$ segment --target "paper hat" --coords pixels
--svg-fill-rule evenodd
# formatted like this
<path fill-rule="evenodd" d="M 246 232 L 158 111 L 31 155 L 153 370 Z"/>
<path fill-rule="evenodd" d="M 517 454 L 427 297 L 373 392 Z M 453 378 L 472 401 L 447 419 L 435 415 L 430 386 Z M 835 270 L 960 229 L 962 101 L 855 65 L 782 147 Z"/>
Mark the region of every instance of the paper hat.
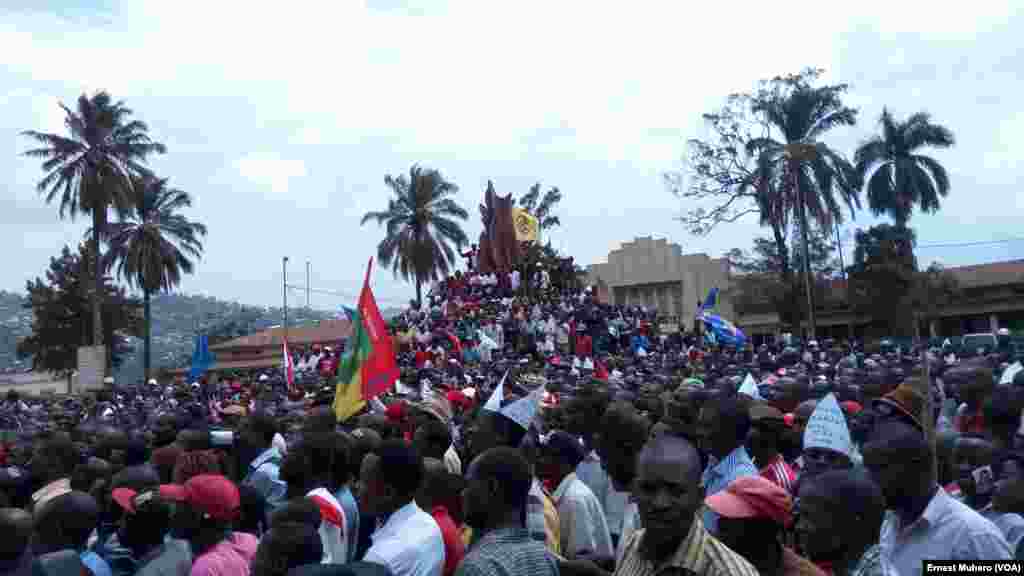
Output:
<path fill-rule="evenodd" d="M 803 437 L 803 449 L 816 448 L 825 449 L 840 453 L 850 457 L 853 452 L 853 445 L 846 419 L 833 392 L 818 402 L 806 425 Z"/>
<path fill-rule="evenodd" d="M 500 413 L 513 421 L 524 429 L 528 429 L 538 411 L 543 395 L 545 391 L 543 386 L 537 388 L 526 396 L 509 404 L 501 409 Z"/>
<path fill-rule="evenodd" d="M 1022 370 L 1022 366 L 1021 362 L 1017 361 L 1012 364 L 1006 368 L 1002 375 L 1000 379 L 1000 384 L 1012 384 L 1016 374 Z"/>
<path fill-rule="evenodd" d="M 755 381 L 751 374 L 748 372 L 739 389 L 738 392 L 756 400 L 763 400 L 760 394 Z"/>
<path fill-rule="evenodd" d="M 509 371 L 507 369 L 501 380 L 495 388 L 487 401 L 483 406 L 483 410 L 497 413 L 501 411 L 501 404 L 504 394 L 504 383 Z"/>

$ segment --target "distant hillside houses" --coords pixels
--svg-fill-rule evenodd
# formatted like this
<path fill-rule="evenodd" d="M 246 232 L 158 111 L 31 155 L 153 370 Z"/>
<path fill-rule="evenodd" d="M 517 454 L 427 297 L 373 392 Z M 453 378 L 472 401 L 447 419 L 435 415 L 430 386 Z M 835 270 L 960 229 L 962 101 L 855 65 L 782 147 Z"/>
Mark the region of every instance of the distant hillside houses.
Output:
<path fill-rule="evenodd" d="M 178 294 L 159 294 L 152 298 L 153 338 L 152 356 L 154 368 L 176 368 L 189 361 L 196 334 L 205 332 L 214 344 L 254 333 L 282 323 L 282 308 L 250 306 L 209 297 Z M 31 359 L 18 359 L 16 354 L 17 342 L 31 334 L 32 312 L 24 307 L 24 298 L 19 294 L 0 291 L 0 373 L 23 372 L 31 369 Z M 142 340 L 128 337 L 127 341 L 134 349 L 114 375 L 117 381 L 128 383 L 141 381 L 143 377 L 141 362 Z M 298 308 L 288 308 L 289 326 L 313 326 L 324 320 L 338 318 L 338 312 Z"/>

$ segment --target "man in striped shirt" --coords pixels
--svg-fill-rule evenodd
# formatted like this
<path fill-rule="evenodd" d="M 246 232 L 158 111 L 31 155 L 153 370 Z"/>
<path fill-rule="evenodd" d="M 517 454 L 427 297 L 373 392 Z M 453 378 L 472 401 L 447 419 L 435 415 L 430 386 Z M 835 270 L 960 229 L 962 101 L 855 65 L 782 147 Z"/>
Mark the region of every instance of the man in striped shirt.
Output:
<path fill-rule="evenodd" d="M 694 447 L 685 439 L 670 435 L 662 435 L 649 441 L 638 457 L 637 474 L 633 494 L 639 507 L 643 529 L 636 531 L 627 543 L 623 557 L 615 572 L 615 576 L 652 576 L 656 574 L 698 574 L 710 576 L 754 576 L 759 573 L 750 563 L 719 541 L 706 530 L 698 513 L 705 493 L 700 486 L 700 459 Z"/>
<path fill-rule="evenodd" d="M 784 415 L 775 407 L 763 404 L 758 404 L 750 408 L 751 430 L 749 441 L 753 461 L 760 471 L 760 475 L 787 491 L 790 495 L 794 495 L 794 488 L 796 481 L 796 473 L 784 459 L 779 450 L 782 434 L 785 428 Z"/>

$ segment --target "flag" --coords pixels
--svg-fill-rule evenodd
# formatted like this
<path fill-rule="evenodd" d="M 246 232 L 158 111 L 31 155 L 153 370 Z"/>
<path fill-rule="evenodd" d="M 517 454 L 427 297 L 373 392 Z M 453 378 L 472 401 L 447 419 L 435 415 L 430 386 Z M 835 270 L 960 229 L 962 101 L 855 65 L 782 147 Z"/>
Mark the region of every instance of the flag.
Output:
<path fill-rule="evenodd" d="M 294 361 L 289 351 L 288 344 L 286 339 L 282 339 L 283 345 L 283 368 L 288 389 L 291 392 L 294 388 L 294 373 L 295 369 L 294 365 Z"/>
<path fill-rule="evenodd" d="M 209 350 L 208 339 L 206 335 L 198 335 L 196 338 L 189 377 L 190 381 L 195 382 L 212 366 L 214 360 L 212 355 Z"/>
<path fill-rule="evenodd" d="M 539 234 L 539 223 L 536 217 L 525 210 L 521 208 L 513 208 L 513 218 L 516 240 L 520 242 L 531 241 L 538 242 Z"/>
<path fill-rule="evenodd" d="M 380 313 L 369 285 L 369 279 L 373 261 L 371 257 L 356 310 L 352 311 L 352 331 L 345 356 L 339 366 L 334 404 L 335 415 L 339 421 L 344 421 L 362 409 L 369 400 L 390 389 L 399 376 L 399 371 L 395 358 L 393 345 L 385 323 Z"/>
<path fill-rule="evenodd" d="M 701 306 L 701 311 L 707 311 L 714 310 L 717 305 L 717 298 L 719 291 L 718 287 L 713 287 L 715 288 L 710 289 L 707 297 L 705 301 Z"/>
<path fill-rule="evenodd" d="M 713 343 L 720 343 L 729 345 L 742 346 L 746 341 L 745 334 L 738 328 L 730 322 L 718 315 L 705 311 L 698 315 L 698 319 L 702 321 L 706 330 L 705 336 L 710 338 Z"/>

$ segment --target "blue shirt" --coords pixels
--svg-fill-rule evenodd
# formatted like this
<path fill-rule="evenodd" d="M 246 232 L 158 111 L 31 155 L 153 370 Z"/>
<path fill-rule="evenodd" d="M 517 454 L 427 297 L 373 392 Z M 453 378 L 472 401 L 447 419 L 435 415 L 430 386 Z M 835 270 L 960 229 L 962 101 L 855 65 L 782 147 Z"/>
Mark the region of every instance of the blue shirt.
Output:
<path fill-rule="evenodd" d="M 359 521 L 360 521 L 358 505 L 349 487 L 345 486 L 334 496 L 341 506 L 345 516 L 345 532 L 347 540 L 348 562 L 354 562 L 357 554 L 359 541 Z"/>
<path fill-rule="evenodd" d="M 112 576 L 112 572 L 110 567 L 104 559 L 99 556 L 96 552 L 89 550 L 80 553 L 80 558 L 82 562 L 91 572 L 95 576 Z"/>
<path fill-rule="evenodd" d="M 725 489 L 731 482 L 740 477 L 747 476 L 758 476 L 758 471 L 744 447 L 740 445 L 718 462 L 713 459 L 703 473 L 702 478 L 706 496 L 710 496 Z M 705 507 L 703 522 L 706 529 L 713 534 L 717 533 L 718 514 Z"/>
<path fill-rule="evenodd" d="M 285 501 L 287 490 L 287 483 L 281 481 L 279 476 L 282 457 L 276 447 L 270 447 L 258 456 L 250 463 L 248 473 L 242 483 L 251 487 L 265 498 L 268 518 L 271 512 Z"/>

